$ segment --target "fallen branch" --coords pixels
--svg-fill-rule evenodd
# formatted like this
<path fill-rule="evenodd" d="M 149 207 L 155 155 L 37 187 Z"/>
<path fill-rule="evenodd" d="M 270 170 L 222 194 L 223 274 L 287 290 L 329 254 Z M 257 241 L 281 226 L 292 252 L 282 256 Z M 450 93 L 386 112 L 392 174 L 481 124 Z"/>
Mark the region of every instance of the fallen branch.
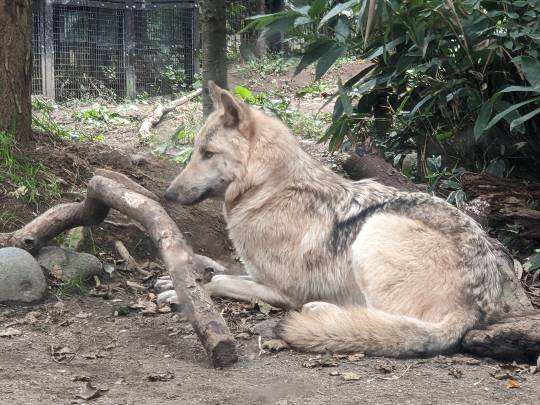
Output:
<path fill-rule="evenodd" d="M 166 105 L 160 105 L 153 111 L 152 115 L 144 119 L 138 131 L 139 138 L 143 141 L 147 139 L 151 136 L 150 130 L 154 127 L 160 122 L 164 115 L 168 113 L 181 105 L 198 96 L 202 94 L 202 89 L 198 89 L 187 95 L 176 100 L 172 101 Z"/>
<path fill-rule="evenodd" d="M 145 271 L 142 267 L 131 255 L 123 243 L 119 239 L 113 243 L 116 250 L 122 259 L 126 264 L 127 270 L 131 271 L 135 271 L 146 277 L 152 276 L 150 272 Z"/>
<path fill-rule="evenodd" d="M 403 191 L 416 192 L 421 191 L 419 187 L 408 178 L 386 161 L 378 149 L 368 141 L 362 146 L 358 146 L 354 152 L 350 152 L 348 156 L 342 165 L 343 169 L 349 176 L 352 180 L 358 180 L 371 178 L 387 186 L 394 187 L 399 190 Z"/>
<path fill-rule="evenodd" d="M 462 347 L 467 351 L 477 355 L 513 361 L 535 362 L 540 355 L 540 311 L 521 314 L 508 317 L 488 326 L 483 330 L 471 330 L 465 336 L 462 342 Z"/>
<path fill-rule="evenodd" d="M 46 242 L 68 229 L 79 226 L 97 225 L 103 221 L 111 208 L 115 209 L 142 224 L 158 248 L 161 256 L 173 280 L 173 284 L 184 313 L 199 337 L 211 360 L 214 367 L 223 367 L 233 364 L 237 359 L 235 343 L 224 320 L 214 307 L 210 296 L 197 280 L 203 278 L 198 274 L 204 274 L 205 266 L 201 260 L 194 260 L 194 255 L 177 226 L 161 205 L 150 197 L 153 193 L 145 192 L 145 196 L 139 192 L 141 187 L 122 174 L 115 173 L 111 177 L 95 176 L 88 182 L 87 198 L 83 202 L 65 204 L 52 208 L 19 230 L 11 233 L 0 234 L 0 247 L 13 246 L 35 251 Z M 110 175 L 109 171 L 100 171 L 101 174 Z"/>
<path fill-rule="evenodd" d="M 465 173 L 461 178 L 462 187 L 472 204 L 482 207 L 489 225 L 497 226 L 502 223 L 519 226 L 522 230 L 519 236 L 529 239 L 540 239 L 540 184 L 516 179 L 506 179 L 493 176 L 486 173 Z"/>

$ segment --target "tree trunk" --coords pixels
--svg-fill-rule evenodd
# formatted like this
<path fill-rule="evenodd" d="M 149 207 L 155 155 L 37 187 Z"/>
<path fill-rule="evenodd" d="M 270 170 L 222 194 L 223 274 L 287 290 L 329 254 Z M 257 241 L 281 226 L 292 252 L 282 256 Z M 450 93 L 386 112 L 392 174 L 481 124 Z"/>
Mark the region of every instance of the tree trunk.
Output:
<path fill-rule="evenodd" d="M 7 130 L 13 132 L 18 140 L 25 140 L 31 137 L 31 49 L 31 31 L 32 23 L 31 0 L 0 0 L 0 130 Z"/>
<path fill-rule="evenodd" d="M 203 88 L 203 113 L 205 118 L 212 110 L 212 102 L 208 91 L 207 84 L 209 80 L 213 81 L 219 86 L 223 88 L 227 88 L 227 77 L 226 54 L 227 47 L 226 36 L 226 21 L 225 17 L 226 11 L 225 0 L 202 0 L 199 2 L 200 8 L 200 14 L 202 41 L 202 65 Z"/>

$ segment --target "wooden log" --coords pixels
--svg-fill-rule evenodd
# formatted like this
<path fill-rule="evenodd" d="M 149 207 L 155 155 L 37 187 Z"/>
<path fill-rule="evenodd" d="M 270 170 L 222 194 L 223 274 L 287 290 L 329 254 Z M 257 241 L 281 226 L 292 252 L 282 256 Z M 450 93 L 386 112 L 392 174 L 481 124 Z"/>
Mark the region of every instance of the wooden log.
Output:
<path fill-rule="evenodd" d="M 151 129 L 159 123 L 165 114 L 166 114 L 183 104 L 184 104 L 193 98 L 198 96 L 202 94 L 202 89 L 198 89 L 185 96 L 175 100 L 165 105 L 158 105 L 153 112 L 152 115 L 144 119 L 138 131 L 138 136 L 141 141 L 146 141 L 151 135 Z"/>
<path fill-rule="evenodd" d="M 533 312 L 510 316 L 490 325 L 485 329 L 481 330 L 472 330 L 467 333 L 462 341 L 462 347 L 467 351 L 476 355 L 512 361 L 518 361 L 535 363 L 540 355 L 540 311 Z"/>
<path fill-rule="evenodd" d="M 368 141 L 362 146 L 358 146 L 354 152 L 350 152 L 348 156 L 342 165 L 345 172 L 349 175 L 351 179 L 356 180 L 366 179 L 370 178 L 387 186 L 393 187 L 402 191 L 417 192 L 422 190 L 417 185 L 386 161 L 381 153 Z"/>
<path fill-rule="evenodd" d="M 517 225 L 522 229 L 520 236 L 527 239 L 540 239 L 540 183 L 529 182 L 517 179 L 508 179 L 492 176 L 486 173 L 464 173 L 461 179 L 462 187 L 471 203 L 483 207 L 484 214 L 488 219 L 488 224 L 496 226 L 502 223 L 506 224 Z"/>
<path fill-rule="evenodd" d="M 202 343 L 214 367 L 226 367 L 237 361 L 235 342 L 224 320 L 214 307 L 211 298 L 198 280 L 198 274 L 204 274 L 206 265 L 200 260 L 194 260 L 194 254 L 175 223 L 158 202 L 138 192 L 141 187 L 126 177 L 121 184 L 114 180 L 101 176 L 95 176 L 89 181 L 86 199 L 79 203 L 66 204 L 52 208 L 19 230 L 8 234 L 0 234 L 0 246 L 16 246 L 30 250 L 34 250 L 43 243 L 55 237 L 65 230 L 78 226 L 96 225 L 104 220 L 111 207 L 142 224 L 158 248 L 161 256 L 173 280 L 174 287 L 183 310 Z"/>

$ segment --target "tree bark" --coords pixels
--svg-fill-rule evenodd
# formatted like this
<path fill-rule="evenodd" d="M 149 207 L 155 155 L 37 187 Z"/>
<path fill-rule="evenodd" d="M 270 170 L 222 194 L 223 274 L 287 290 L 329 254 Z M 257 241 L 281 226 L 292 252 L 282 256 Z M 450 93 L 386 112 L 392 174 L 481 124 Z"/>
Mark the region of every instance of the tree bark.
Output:
<path fill-rule="evenodd" d="M 32 23 L 31 0 L 0 0 L 0 130 L 6 130 L 14 133 L 17 140 L 28 140 L 31 136 L 31 60 L 32 56 L 31 49 L 31 35 Z"/>
<path fill-rule="evenodd" d="M 202 0 L 199 2 L 200 8 L 201 34 L 202 36 L 202 67 L 203 89 L 203 113 L 204 117 L 208 116 L 212 110 L 213 105 L 209 93 L 207 84 L 210 79 L 222 88 L 228 88 L 227 81 L 226 50 L 227 52 L 226 31 L 226 9 L 225 0 Z"/>
<path fill-rule="evenodd" d="M 540 354 L 540 311 L 516 315 L 503 319 L 496 323 L 488 326 L 482 330 L 472 330 L 467 333 L 462 341 L 462 347 L 467 351 L 477 355 L 494 358 L 513 361 L 536 362 Z"/>
<path fill-rule="evenodd" d="M 342 165 L 345 172 L 354 180 L 358 180 L 371 178 L 387 186 L 394 187 L 401 191 L 417 192 L 421 191 L 419 187 L 390 164 L 386 162 L 381 152 L 368 140 L 364 145 L 358 146 L 355 151 L 350 153 Z"/>
<path fill-rule="evenodd" d="M 493 176 L 486 173 L 465 173 L 461 179 L 462 187 L 471 203 L 481 207 L 487 219 L 487 225 L 497 226 L 502 223 L 516 225 L 522 229 L 520 236 L 527 239 L 540 240 L 540 183 L 529 182 L 517 179 L 506 179 Z"/>

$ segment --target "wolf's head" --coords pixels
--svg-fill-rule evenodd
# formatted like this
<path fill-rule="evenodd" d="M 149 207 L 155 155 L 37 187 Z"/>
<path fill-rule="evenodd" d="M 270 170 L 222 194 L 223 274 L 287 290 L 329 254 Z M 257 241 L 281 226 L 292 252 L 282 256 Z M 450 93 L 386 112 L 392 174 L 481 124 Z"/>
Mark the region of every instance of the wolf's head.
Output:
<path fill-rule="evenodd" d="M 195 139 L 194 150 L 190 162 L 185 168 L 174 180 L 166 191 L 165 196 L 168 200 L 178 202 L 184 205 L 196 204 L 210 197 L 222 198 L 228 186 L 243 173 L 248 155 L 249 141 L 252 134 L 251 121 L 251 110 L 245 103 L 236 99 L 228 92 L 210 81 L 207 86 L 214 105 L 214 110 L 209 116 Z"/>

